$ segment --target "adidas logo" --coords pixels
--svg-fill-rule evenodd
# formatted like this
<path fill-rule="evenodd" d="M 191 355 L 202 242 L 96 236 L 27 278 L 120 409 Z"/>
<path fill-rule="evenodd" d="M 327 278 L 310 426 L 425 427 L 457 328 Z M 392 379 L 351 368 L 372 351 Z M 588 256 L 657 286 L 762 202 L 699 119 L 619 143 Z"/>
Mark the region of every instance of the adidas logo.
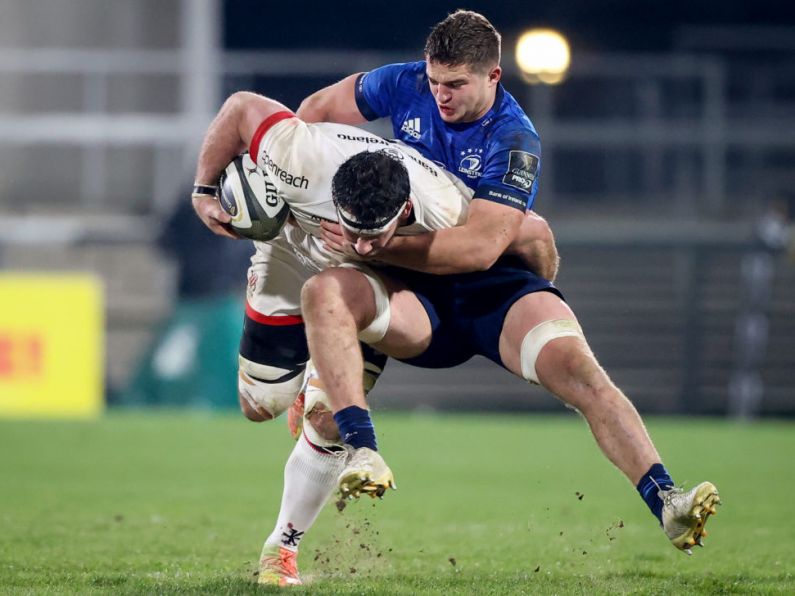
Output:
<path fill-rule="evenodd" d="M 405 120 L 401 127 L 401 131 L 406 133 L 415 139 L 419 139 L 421 135 L 421 131 L 420 118 L 418 117 L 416 118 L 412 118 Z"/>

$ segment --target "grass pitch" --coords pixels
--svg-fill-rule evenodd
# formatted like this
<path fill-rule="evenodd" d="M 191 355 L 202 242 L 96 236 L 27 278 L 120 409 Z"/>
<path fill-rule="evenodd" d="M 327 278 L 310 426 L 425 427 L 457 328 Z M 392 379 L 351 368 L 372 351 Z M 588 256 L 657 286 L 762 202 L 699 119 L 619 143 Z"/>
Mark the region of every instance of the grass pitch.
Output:
<path fill-rule="evenodd" d="M 795 588 L 795 521 L 793 517 L 795 424 L 771 422 L 743 425 L 713 420 L 652 420 L 648 426 L 676 481 L 690 486 L 706 478 L 717 484 L 725 504 L 708 524 L 707 546 L 689 558 L 671 547 L 629 483 L 600 455 L 584 423 L 575 416 L 416 415 L 375 413 L 382 452 L 394 470 L 399 488 L 380 502 L 367 499 L 349 505 L 342 514 L 330 505 L 303 543 L 299 564 L 308 585 L 290 593 L 337 594 L 373 594 L 792 593 Z M 195 413 L 113 413 L 94 423 L 0 421 L 0 593 L 265 593 L 278 590 L 256 587 L 254 573 L 261 544 L 275 521 L 281 489 L 281 470 L 292 445 L 283 423 L 255 425 L 233 415 L 203 415 Z"/>

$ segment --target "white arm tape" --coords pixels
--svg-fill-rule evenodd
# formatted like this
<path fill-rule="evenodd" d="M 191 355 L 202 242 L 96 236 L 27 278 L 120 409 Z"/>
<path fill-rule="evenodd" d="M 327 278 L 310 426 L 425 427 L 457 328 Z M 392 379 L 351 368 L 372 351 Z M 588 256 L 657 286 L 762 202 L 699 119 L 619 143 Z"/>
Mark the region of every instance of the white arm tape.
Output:
<path fill-rule="evenodd" d="M 521 347 L 520 358 L 523 378 L 530 382 L 539 384 L 535 368 L 537 358 L 541 350 L 549 341 L 561 337 L 583 337 L 582 330 L 576 321 L 568 319 L 546 320 L 532 328 L 523 339 Z"/>

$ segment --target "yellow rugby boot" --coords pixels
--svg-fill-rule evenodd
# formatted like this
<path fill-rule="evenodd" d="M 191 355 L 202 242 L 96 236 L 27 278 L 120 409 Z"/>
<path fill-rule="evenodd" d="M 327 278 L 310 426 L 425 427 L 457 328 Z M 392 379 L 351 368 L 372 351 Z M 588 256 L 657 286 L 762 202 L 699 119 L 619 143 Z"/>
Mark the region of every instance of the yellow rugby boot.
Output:
<path fill-rule="evenodd" d="M 666 490 L 661 490 L 657 493 L 663 501 L 662 518 L 664 531 L 674 546 L 690 555 L 692 554 L 691 547 L 696 545 L 704 547 L 702 538 L 706 536 L 705 525 L 709 516 L 717 513 L 716 507 L 721 504 L 718 490 L 711 482 L 703 482 L 694 488 L 686 492 L 679 488 L 673 488 Z"/>
<path fill-rule="evenodd" d="M 353 452 L 348 462 L 338 478 L 338 484 L 341 497 L 349 499 L 357 498 L 362 494 L 367 494 L 372 497 L 382 497 L 388 488 L 396 489 L 393 473 L 387 465 L 379 453 L 366 447 L 356 449 L 348 448 Z"/>

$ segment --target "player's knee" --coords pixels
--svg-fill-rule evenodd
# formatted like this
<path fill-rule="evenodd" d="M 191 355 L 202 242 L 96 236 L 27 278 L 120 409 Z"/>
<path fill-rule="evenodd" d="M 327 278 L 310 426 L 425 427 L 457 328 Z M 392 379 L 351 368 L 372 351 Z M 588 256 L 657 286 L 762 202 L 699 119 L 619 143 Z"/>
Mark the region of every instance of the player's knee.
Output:
<path fill-rule="evenodd" d="M 238 393 L 241 410 L 246 417 L 250 420 L 259 422 L 276 418 L 292 405 L 302 388 L 304 367 L 301 366 L 291 370 L 257 364 L 240 357 L 240 366 L 238 378 Z"/>
<path fill-rule="evenodd" d="M 361 295 L 369 288 L 366 276 L 361 272 L 352 268 L 340 267 L 334 267 L 323 271 L 315 275 L 304 283 L 301 293 L 301 303 L 304 316 L 319 312 L 319 309 L 327 309 L 332 300 L 344 303 L 346 308 L 357 318 L 361 317 L 363 313 Z"/>
<path fill-rule="evenodd" d="M 251 401 L 249 396 L 241 392 L 238 392 L 239 405 L 242 413 L 249 420 L 255 422 L 261 422 L 270 420 L 274 417 L 267 412 L 254 406 Z"/>
<path fill-rule="evenodd" d="M 305 282 L 301 291 L 301 300 L 303 312 L 318 305 L 322 305 L 331 295 L 342 294 L 344 283 L 342 279 L 347 272 L 339 268 L 332 268 L 321 272 L 315 275 Z"/>
<path fill-rule="evenodd" d="M 522 375 L 525 380 L 536 384 L 540 383 L 538 367 L 540 352 L 545 351 L 545 361 L 553 361 L 553 367 L 557 375 L 561 371 L 561 367 L 568 368 L 575 365 L 574 360 L 579 350 L 569 348 L 569 345 L 579 345 L 586 346 L 580 326 L 576 321 L 569 319 L 557 319 L 542 322 L 531 329 L 523 339 L 520 351 L 520 362 Z M 565 345 L 554 340 L 567 337 L 582 338 L 583 342 L 569 342 Z M 561 363 L 561 359 L 568 361 Z"/>

